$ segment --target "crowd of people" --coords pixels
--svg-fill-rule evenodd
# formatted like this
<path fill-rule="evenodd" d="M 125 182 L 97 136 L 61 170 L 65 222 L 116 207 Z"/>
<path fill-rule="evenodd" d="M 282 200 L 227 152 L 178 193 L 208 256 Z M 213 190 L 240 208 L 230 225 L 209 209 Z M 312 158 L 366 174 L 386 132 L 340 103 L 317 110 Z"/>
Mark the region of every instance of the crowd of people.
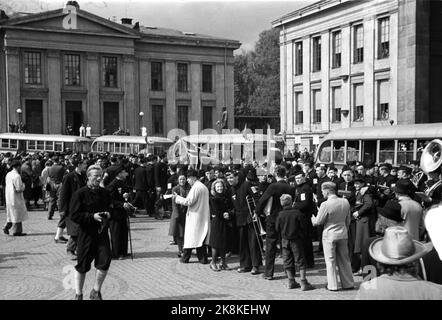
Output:
<path fill-rule="evenodd" d="M 14 155 L 0 154 L 1 205 L 6 205 L 6 223 L 2 232 L 15 236 L 24 236 L 22 221 L 26 220 L 28 210 L 43 206 L 51 220 L 57 210 L 61 216 L 53 236 L 56 243 L 66 244 L 66 252 L 72 260 L 77 260 L 76 299 L 83 299 L 82 290 L 86 275 L 94 261 L 97 272 L 94 288 L 90 295 L 90 299 L 101 299 L 101 287 L 112 260 L 127 258 L 131 216 L 135 216 L 133 208 L 159 220 L 170 216 L 169 234 L 172 238 L 171 244 L 177 245 L 177 254 L 181 263 L 188 263 L 194 248 L 200 263 L 208 265 L 208 270 L 219 272 L 233 269 L 228 266 L 229 256 L 239 255 L 239 273 L 262 274 L 264 279 L 273 280 L 276 256 L 281 255 L 289 289 L 299 288 L 303 291 L 316 289 L 307 279 L 307 270 L 315 267 L 314 241 L 320 243 L 315 254 L 324 256 L 327 274 L 327 290 L 334 291 L 355 289 L 355 277 L 365 277 L 375 272 L 385 290 L 376 297 L 377 290 L 370 291 L 370 283 L 366 282 L 360 287 L 357 295 L 359 299 L 419 298 L 419 290 L 406 290 L 406 284 L 413 280 L 416 286 L 421 286 L 426 298 L 442 298 L 442 262 L 432 245 L 424 221 L 425 211 L 441 203 L 442 195 L 441 168 L 424 175 L 417 161 L 408 166 L 394 167 L 387 163 L 367 164 L 351 161 L 340 170 L 334 165 L 315 164 L 307 154 L 299 158 L 288 155 L 273 166 L 255 163 L 206 165 L 198 168 L 184 164 L 168 164 L 166 154 L 121 156 L 89 153 Z M 394 279 L 402 279 L 403 286 L 396 290 Z M 274 172 L 268 172 L 268 167 L 274 168 Z M 299 272 L 299 283 L 295 280 Z"/>

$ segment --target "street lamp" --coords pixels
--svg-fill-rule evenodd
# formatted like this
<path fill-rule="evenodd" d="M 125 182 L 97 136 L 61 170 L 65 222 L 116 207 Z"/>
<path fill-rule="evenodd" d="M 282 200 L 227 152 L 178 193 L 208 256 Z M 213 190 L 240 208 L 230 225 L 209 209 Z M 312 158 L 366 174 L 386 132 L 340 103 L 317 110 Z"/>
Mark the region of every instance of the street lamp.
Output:
<path fill-rule="evenodd" d="M 22 112 L 23 112 L 21 108 L 17 108 L 16 111 L 18 115 L 18 118 L 19 122 L 22 122 Z"/>
<path fill-rule="evenodd" d="M 142 133 L 142 129 L 143 125 L 142 127 L 143 122 L 142 121 L 144 114 L 145 113 L 141 111 L 140 113 L 139 111 L 139 125 L 141 136 L 143 132 Z"/>
<path fill-rule="evenodd" d="M 16 132 L 22 132 L 22 112 L 23 112 L 21 108 L 20 107 L 16 109 L 16 110 L 18 117 L 18 126 L 16 128 Z"/>

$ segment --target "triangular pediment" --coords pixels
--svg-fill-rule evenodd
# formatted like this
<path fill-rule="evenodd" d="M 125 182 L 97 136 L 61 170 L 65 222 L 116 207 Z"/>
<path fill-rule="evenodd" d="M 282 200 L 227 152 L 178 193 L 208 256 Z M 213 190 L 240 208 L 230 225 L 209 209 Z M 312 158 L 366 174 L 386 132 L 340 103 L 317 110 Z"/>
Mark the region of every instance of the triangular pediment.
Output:
<path fill-rule="evenodd" d="M 27 15 L 27 16 L 11 19 L 3 25 L 12 26 L 19 28 L 29 28 L 41 30 L 64 30 L 79 33 L 85 33 L 102 34 L 120 36 L 138 36 L 137 32 L 131 28 L 119 24 L 82 10 L 78 10 L 75 15 L 66 11 L 64 13 L 62 9 L 37 14 Z M 69 29 L 67 28 L 75 26 L 75 28 Z"/>

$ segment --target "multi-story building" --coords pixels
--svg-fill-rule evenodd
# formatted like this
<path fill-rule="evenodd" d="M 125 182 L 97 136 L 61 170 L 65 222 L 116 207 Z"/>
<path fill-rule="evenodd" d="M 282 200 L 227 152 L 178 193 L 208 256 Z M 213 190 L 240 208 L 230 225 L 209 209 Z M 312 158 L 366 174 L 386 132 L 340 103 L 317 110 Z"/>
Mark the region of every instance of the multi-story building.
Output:
<path fill-rule="evenodd" d="M 66 8 L 34 14 L 7 17 L 3 14 L 0 23 L 0 123 L 2 132 L 9 131 L 9 124 L 23 119 L 29 132 L 52 134 L 65 133 L 66 127 L 71 125 L 76 133 L 82 123 L 91 126 L 93 135 L 101 135 L 104 128 L 109 135 L 120 127 L 138 136 L 141 126 L 146 126 L 149 135 L 165 136 L 172 128 L 180 128 L 189 133 L 190 121 L 199 121 L 198 132 L 205 128 L 215 128 L 224 107 L 233 115 L 233 51 L 241 46 L 238 41 L 156 27 L 142 26 L 126 18 L 120 24 L 80 9 L 74 0 Z M 233 129 L 233 116 L 229 120 L 229 127 Z"/>
<path fill-rule="evenodd" d="M 338 128 L 384 126 L 442 121 L 442 90 L 438 87 L 442 80 L 442 5 L 442 1 L 409 0 L 361 1 L 339 0 L 323 0 L 288 14 L 272 22 L 272 26 L 280 29 L 281 83 L 281 131 L 285 132 L 289 147 L 313 149 L 325 134 Z"/>

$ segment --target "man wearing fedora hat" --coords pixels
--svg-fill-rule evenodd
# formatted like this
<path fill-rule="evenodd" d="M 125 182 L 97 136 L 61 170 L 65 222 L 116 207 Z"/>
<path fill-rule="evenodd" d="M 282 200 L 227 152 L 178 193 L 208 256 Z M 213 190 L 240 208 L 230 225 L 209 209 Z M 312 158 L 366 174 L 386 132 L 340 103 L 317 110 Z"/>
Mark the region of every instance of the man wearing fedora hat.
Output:
<path fill-rule="evenodd" d="M 422 280 L 417 275 L 418 271 L 418 267 L 417 261 L 431 250 L 432 244 L 430 243 L 424 244 L 413 239 L 405 228 L 400 226 L 394 226 L 386 229 L 384 237 L 375 240 L 369 247 L 369 253 L 378 263 L 381 275 L 369 281 L 362 283 L 356 296 L 357 300 L 438 300 L 442 299 L 442 286 Z"/>

